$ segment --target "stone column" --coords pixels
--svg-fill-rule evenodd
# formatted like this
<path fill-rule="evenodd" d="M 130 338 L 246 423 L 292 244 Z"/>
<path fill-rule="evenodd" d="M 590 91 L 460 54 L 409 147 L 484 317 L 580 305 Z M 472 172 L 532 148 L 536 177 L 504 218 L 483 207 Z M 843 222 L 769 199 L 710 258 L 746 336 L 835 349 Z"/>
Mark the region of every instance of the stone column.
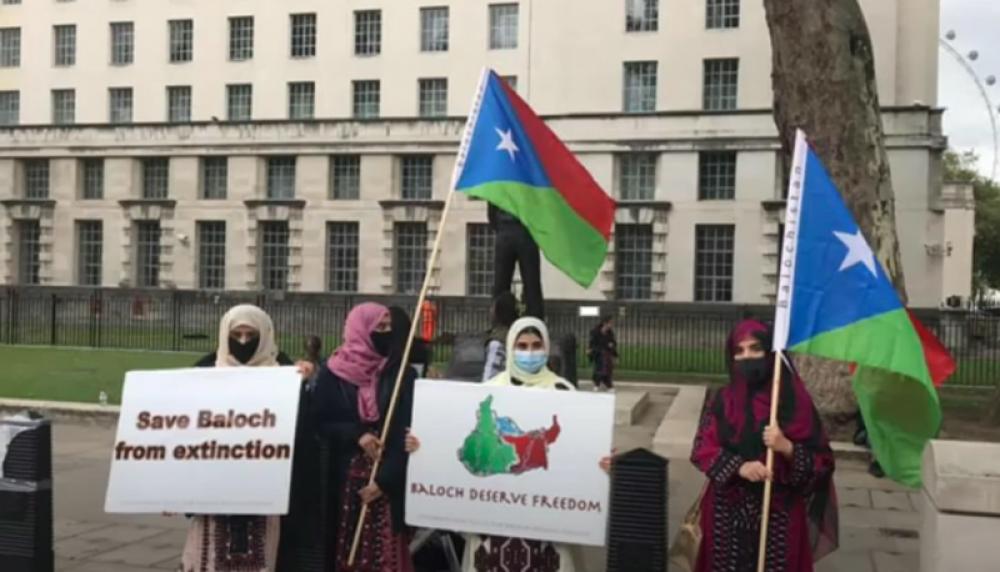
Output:
<path fill-rule="evenodd" d="M 922 525 L 920 535 L 920 572 L 971 571 L 996 570 L 1000 559 L 1000 460 L 1000 444 L 951 441 L 932 441 L 925 450 L 923 460 Z"/>

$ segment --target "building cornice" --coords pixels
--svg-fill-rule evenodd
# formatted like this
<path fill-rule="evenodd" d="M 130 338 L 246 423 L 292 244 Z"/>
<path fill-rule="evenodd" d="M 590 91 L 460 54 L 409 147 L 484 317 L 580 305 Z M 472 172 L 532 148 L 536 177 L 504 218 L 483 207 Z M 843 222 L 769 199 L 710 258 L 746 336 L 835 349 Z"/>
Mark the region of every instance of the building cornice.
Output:
<path fill-rule="evenodd" d="M 403 207 L 421 207 L 433 210 L 443 210 L 445 201 L 439 200 L 417 200 L 395 199 L 379 200 L 379 205 L 384 209 L 393 209 Z"/>
<path fill-rule="evenodd" d="M 170 208 L 175 208 L 177 201 L 173 199 L 123 199 L 118 201 L 120 206 L 124 208 L 151 206 Z"/>
<path fill-rule="evenodd" d="M 54 199 L 39 199 L 15 198 L 13 199 L 8 199 L 0 200 L 0 204 L 7 208 L 28 207 L 33 207 L 54 208 L 58 202 Z"/>
<path fill-rule="evenodd" d="M 441 127 L 454 127 L 461 131 L 466 122 L 466 116 L 450 116 L 435 118 L 409 117 L 384 117 L 365 119 L 342 117 L 316 118 L 307 120 L 265 119 L 246 121 L 216 121 L 212 120 L 175 123 L 162 121 L 154 122 L 136 122 L 125 124 L 95 123 L 55 124 L 30 124 L 0 127 L 0 137 L 9 132 L 32 130 L 64 130 L 97 129 L 120 132 L 135 129 L 189 130 L 207 127 L 226 127 L 236 129 L 244 129 L 262 126 L 297 126 L 307 129 L 328 125 L 354 125 L 358 126 L 387 125 L 407 125 L 418 124 Z M 749 108 L 723 111 L 709 111 L 697 109 L 658 111 L 645 113 L 607 112 L 592 112 L 545 114 L 540 117 L 546 121 L 556 121 L 580 119 L 629 120 L 641 119 L 760 116 L 773 117 L 773 110 L 768 108 Z M 882 113 L 892 115 L 917 113 L 935 115 L 943 114 L 944 108 L 918 105 L 914 106 L 882 106 Z"/>
<path fill-rule="evenodd" d="M 630 200 L 626 201 L 620 200 L 616 203 L 619 210 L 626 209 L 649 209 L 661 211 L 670 211 L 673 207 L 672 202 L 668 201 L 661 201 L 651 200 L 647 201 L 641 200 Z"/>
<path fill-rule="evenodd" d="M 285 207 L 297 209 L 302 209 L 306 206 L 307 201 L 303 199 L 249 199 L 244 201 L 244 203 L 247 208 L 254 209 L 261 207 Z"/>

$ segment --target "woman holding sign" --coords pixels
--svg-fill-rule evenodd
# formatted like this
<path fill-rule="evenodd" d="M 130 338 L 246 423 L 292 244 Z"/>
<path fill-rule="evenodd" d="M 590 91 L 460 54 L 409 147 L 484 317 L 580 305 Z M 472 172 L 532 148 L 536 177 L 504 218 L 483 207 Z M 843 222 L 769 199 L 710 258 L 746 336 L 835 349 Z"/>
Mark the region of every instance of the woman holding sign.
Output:
<path fill-rule="evenodd" d="M 709 477 L 700 505 L 702 538 L 696 569 L 700 572 L 757 570 L 764 481 L 772 477 L 774 484 L 765 560 L 767 571 L 812 572 L 813 562 L 837 547 L 836 503 L 832 479 L 834 460 L 830 444 L 811 399 L 802 381 L 790 367 L 782 366 L 777 428 L 768 426 L 775 355 L 769 351 L 771 335 L 767 327 L 758 321 L 743 321 L 730 334 L 726 347 L 730 383 L 720 390 L 704 415 L 692 452 L 692 462 Z M 775 449 L 775 464 L 772 476 L 764 463 L 767 447 Z"/>
<path fill-rule="evenodd" d="M 471 572 L 571 572 L 577 569 L 576 552 L 571 546 L 545 541 L 493 536 L 467 535 L 463 561 L 463 571 Z M 530 316 L 518 320 L 511 325 L 507 338 L 507 358 L 505 371 L 488 381 L 485 385 L 524 387 L 528 389 L 574 391 L 574 386 L 551 371 L 547 366 L 550 349 L 550 341 L 547 328 L 541 320 Z M 418 437 L 410 434 L 405 442 L 407 450 L 413 452 L 419 450 L 420 444 Z M 610 469 L 611 457 L 605 457 L 598 462 L 606 472 Z M 558 425 L 550 429 L 558 432 Z M 543 433 L 542 438 L 548 438 L 548 433 Z M 534 447 L 540 453 L 544 448 Z"/>
<path fill-rule="evenodd" d="M 192 515 L 182 559 L 182 572 L 219 572 L 233 570 L 252 572 L 275 572 L 279 550 L 279 536 L 282 532 L 283 519 L 279 516 Z M 217 351 L 199 361 L 197 367 L 262 367 L 292 365 L 291 360 L 277 349 L 273 322 L 266 312 L 254 305 L 239 305 L 230 309 L 221 319 Z M 304 379 L 308 379 L 315 368 L 310 364 L 301 361 L 297 365 Z M 281 544 L 286 544 L 286 538 L 281 538 Z M 293 500 L 296 491 L 293 484 Z"/>
<path fill-rule="evenodd" d="M 331 449 L 329 524 L 336 532 L 330 535 L 338 571 L 355 570 L 367 572 L 413 571 L 403 512 L 407 455 L 404 449 L 405 432 L 410 423 L 415 371 L 408 365 L 400 390 L 396 413 L 388 435 L 381 438 L 381 423 L 387 411 L 401 363 L 402 351 L 410 325 L 405 313 L 397 312 L 394 321 L 388 309 L 378 304 L 366 303 L 354 308 L 347 317 L 342 345 L 321 367 L 316 383 L 314 415 L 321 438 L 326 439 Z M 363 504 L 369 507 L 353 569 L 347 566 L 359 513 Z M 376 459 L 382 460 L 373 484 L 368 485 Z"/>

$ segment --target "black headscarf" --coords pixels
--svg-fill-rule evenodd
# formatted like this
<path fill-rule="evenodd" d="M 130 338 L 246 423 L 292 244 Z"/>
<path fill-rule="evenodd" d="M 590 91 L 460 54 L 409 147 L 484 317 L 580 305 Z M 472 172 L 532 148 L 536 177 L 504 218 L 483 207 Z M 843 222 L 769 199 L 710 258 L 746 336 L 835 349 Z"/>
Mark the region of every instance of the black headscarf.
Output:
<path fill-rule="evenodd" d="M 387 370 L 399 371 L 395 369 L 400 365 L 409 333 L 412 326 L 412 322 L 407 312 L 398 306 L 389 307 L 392 336 L 391 348 L 386 366 Z M 408 361 L 410 365 L 419 364 L 423 365 L 429 363 L 430 353 L 426 342 L 420 338 L 414 338 Z"/>

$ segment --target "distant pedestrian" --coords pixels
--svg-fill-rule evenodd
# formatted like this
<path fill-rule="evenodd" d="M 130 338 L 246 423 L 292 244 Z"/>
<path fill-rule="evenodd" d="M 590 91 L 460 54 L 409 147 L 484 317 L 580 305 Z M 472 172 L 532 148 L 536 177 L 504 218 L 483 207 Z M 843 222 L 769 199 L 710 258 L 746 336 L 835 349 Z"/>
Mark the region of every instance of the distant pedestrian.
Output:
<path fill-rule="evenodd" d="M 481 382 L 485 382 L 506 370 L 506 349 L 507 335 L 510 327 L 519 318 L 516 297 L 508 291 L 500 294 L 494 298 L 492 309 L 493 326 L 488 335 L 486 346 L 486 359 Z"/>
<path fill-rule="evenodd" d="M 313 335 L 307 337 L 305 341 L 305 360 L 313 363 L 317 365 L 321 363 L 323 359 L 322 355 L 322 339 L 317 336 Z"/>
<path fill-rule="evenodd" d="M 613 328 L 613 317 L 607 314 L 591 332 L 589 344 L 588 356 L 593 366 L 594 391 L 606 391 L 613 390 L 613 374 L 616 361 L 618 357 L 617 343 Z"/>

